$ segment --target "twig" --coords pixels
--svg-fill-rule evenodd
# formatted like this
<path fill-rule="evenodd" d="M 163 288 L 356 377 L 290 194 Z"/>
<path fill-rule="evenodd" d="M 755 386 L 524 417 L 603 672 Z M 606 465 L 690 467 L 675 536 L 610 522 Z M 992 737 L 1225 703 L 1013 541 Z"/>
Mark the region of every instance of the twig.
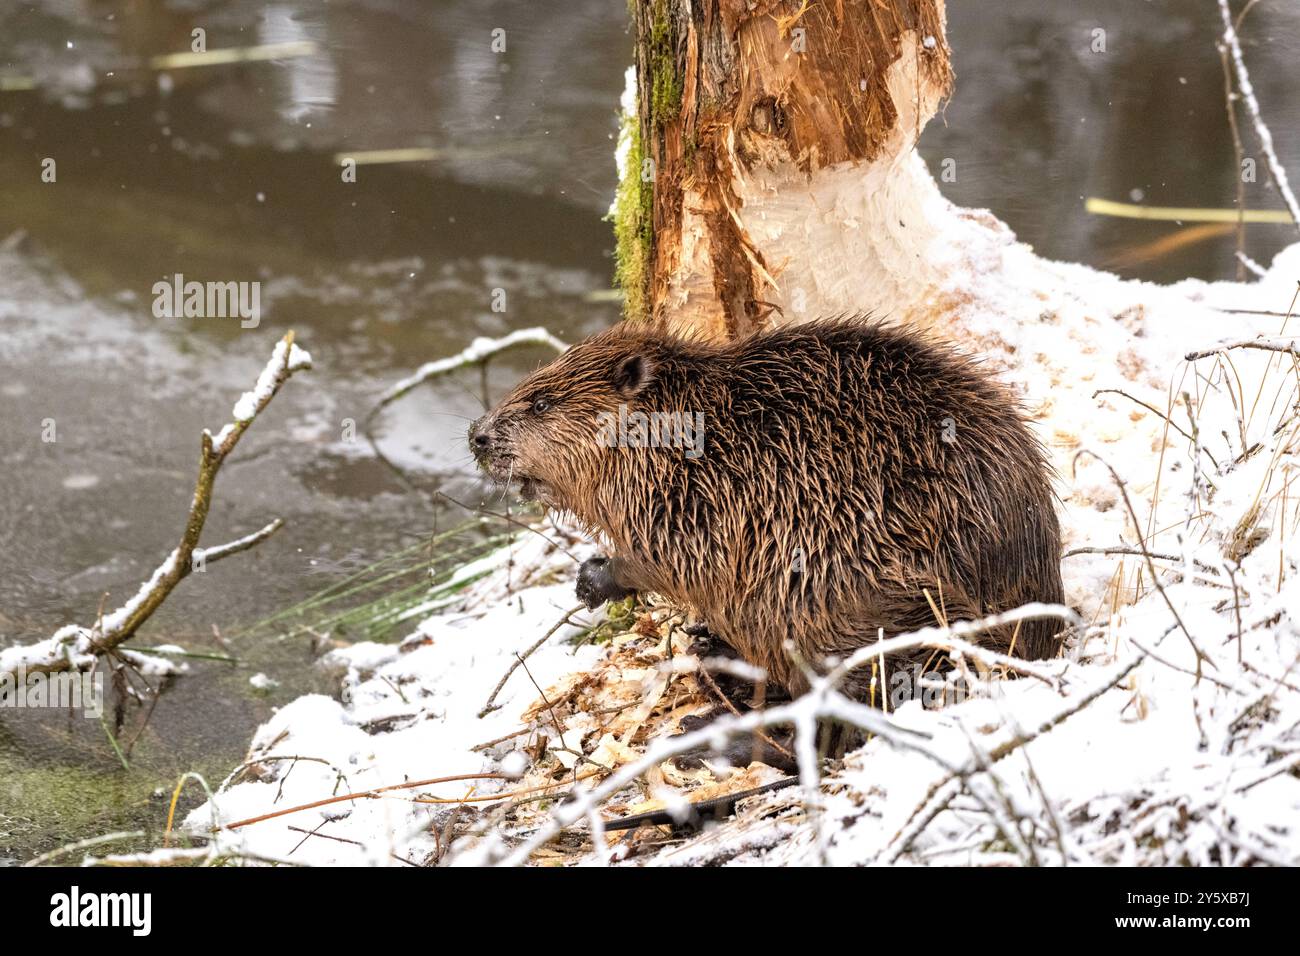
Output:
<path fill-rule="evenodd" d="M 1226 314 L 1234 314 L 1259 315 L 1272 317 L 1289 318 L 1292 313 L 1273 310 L 1250 309 L 1236 308 L 1227 308 L 1211 306 L 1210 308 L 1214 311 Z"/>
<path fill-rule="evenodd" d="M 1268 270 L 1255 260 L 1240 249 L 1236 252 L 1235 257 L 1239 264 L 1259 278 L 1267 276 Z"/>
<path fill-rule="evenodd" d="M 523 801 L 527 795 L 542 793 L 542 798 L 555 798 L 555 794 L 547 792 L 608 772 L 608 769 L 595 764 L 596 768 L 576 775 L 572 780 L 563 780 L 492 794 L 481 794 L 455 798 L 415 797 L 410 798 L 410 802 L 421 804 L 442 805 L 461 805 L 473 803 L 508 801 Z"/>
<path fill-rule="evenodd" d="M 1154 559 L 1173 562 L 1183 560 L 1179 557 L 1174 555 L 1151 551 L 1144 551 L 1140 549 L 1124 546 L 1116 546 L 1114 547 L 1080 547 L 1064 553 L 1061 558 L 1066 558 L 1078 555 L 1086 555 L 1090 554 L 1099 555 L 1149 556 Z"/>
<path fill-rule="evenodd" d="M 1191 436 L 1168 416 L 1161 412 L 1153 406 L 1135 397 L 1122 389 L 1108 388 L 1095 391 L 1092 396 L 1094 400 L 1098 395 L 1110 393 L 1125 397 L 1156 415 L 1189 441 L 1193 440 Z M 1219 464 L 1212 454 L 1205 448 L 1200 449 L 1209 457 L 1217 469 Z"/>
<path fill-rule="evenodd" d="M 604 820 L 604 829 L 609 830 L 635 829 L 641 826 L 682 825 L 697 825 L 706 820 L 729 814 L 740 800 L 792 786 L 798 783 L 798 777 L 789 777 L 755 787 L 691 803 L 687 807 L 656 810 L 625 817 Z"/>
<path fill-rule="evenodd" d="M 879 641 L 854 652 L 827 675 L 827 679 L 836 682 L 843 679 L 850 671 L 870 663 L 876 657 L 924 647 L 931 647 L 980 659 L 991 666 L 1008 666 L 1055 686 L 1056 677 L 1032 662 L 1011 658 L 967 642 L 964 638 L 1006 625 L 1029 620 L 1057 618 L 1076 625 L 1080 621 L 1074 609 L 1065 606 L 1035 602 L 1009 611 L 972 621 L 956 621 L 947 626 L 931 627 Z"/>
<path fill-rule="evenodd" d="M 573 823 L 590 815 L 592 809 L 650 768 L 674 756 L 693 751 L 703 745 L 720 746 L 725 740 L 754 733 L 758 729 L 785 724 L 796 725 L 796 746 L 807 800 L 810 781 L 803 771 L 810 760 L 815 762 L 809 730 L 824 716 L 881 737 L 895 747 L 918 752 L 952 770 L 950 763 L 920 744 L 931 735 L 900 726 L 876 709 L 849 700 L 836 692 L 837 683 L 869 656 L 938 643 L 940 637 L 971 634 L 1017 621 L 1050 617 L 1078 620 L 1074 611 L 1061 605 L 1034 604 L 972 622 L 959 621 L 946 628 L 928 628 L 879 642 L 850 657 L 825 677 L 812 675 L 813 691 L 789 704 L 736 717 L 722 717 L 697 730 L 658 741 L 639 758 L 618 768 L 596 788 L 555 809 L 549 821 L 504 860 L 511 865 L 525 864 L 532 852 Z M 1049 730 L 1075 710 L 1069 710 L 1023 737 L 1022 744 Z M 1015 747 L 1011 746 L 990 753 L 990 760 L 998 760 Z M 1102 692 L 1098 691 L 1077 706 L 1081 708 Z"/>
<path fill-rule="evenodd" d="M 739 716 L 740 712 L 721 690 L 707 668 L 700 667 L 696 672 L 713 693 L 733 715 Z M 755 736 L 788 758 L 793 760 L 794 756 L 788 749 L 775 741 L 768 735 L 764 733 L 759 733 Z"/>
<path fill-rule="evenodd" d="M 1077 464 L 1078 458 L 1086 454 L 1094 458 L 1108 470 L 1121 493 L 1135 530 L 1139 536 L 1139 546 L 1142 551 L 1153 586 L 1157 589 L 1179 628 L 1184 634 L 1197 656 L 1197 670 L 1200 674 L 1200 663 L 1204 660 L 1217 669 L 1212 660 L 1200 649 L 1161 583 L 1152 556 L 1141 539 L 1141 525 L 1129 495 L 1126 484 L 1110 464 L 1094 452 L 1084 449 L 1074 456 L 1073 462 Z"/>
<path fill-rule="evenodd" d="M 1080 555 L 1112 555 L 1145 556 L 1141 549 L 1125 546 L 1115 546 L 1111 547 L 1082 547 L 1073 549 L 1063 554 L 1062 559 Z M 1199 559 L 1194 559 L 1194 565 L 1205 574 L 1194 576 L 1196 580 L 1218 585 L 1218 581 L 1205 575 L 1219 575 L 1219 569 Z M 1182 562 L 1183 558 L 1178 556 L 1161 552 L 1147 551 L 1152 559 L 1171 562 Z M 1182 571 L 1175 570 L 1171 572 L 1181 575 Z"/>
<path fill-rule="evenodd" d="M 528 657 L 538 649 L 566 623 L 576 627 L 570 619 L 572 615 L 585 608 L 586 604 L 580 604 L 566 612 L 560 620 L 553 626 L 539 639 L 522 653 L 515 655 L 515 660 L 502 677 L 477 715 L 481 719 L 500 707 L 494 703 L 496 698 L 514 672 L 523 662 Z"/>
<path fill-rule="evenodd" d="M 145 831 L 122 831 L 85 839 L 59 847 L 38 856 L 24 863 L 23 867 L 36 867 L 84 849 L 117 841 L 145 838 Z"/>
<path fill-rule="evenodd" d="M 274 534 L 284 526 L 284 519 L 278 518 L 259 530 L 243 537 L 213 548 L 200 550 L 204 563 L 211 563 L 252 548 L 266 540 Z"/>
<path fill-rule="evenodd" d="M 269 754 L 246 761 L 230 772 L 217 788 L 218 793 L 225 790 L 243 771 L 262 764 L 278 762 L 291 762 L 291 766 L 282 779 L 281 783 L 286 779 L 298 762 L 310 762 L 322 764 L 335 772 L 336 776 L 336 790 L 338 781 L 342 781 L 351 787 L 347 774 L 333 763 L 323 758 L 312 756 L 292 754 Z M 277 794 L 277 801 L 281 795 Z"/>
<path fill-rule="evenodd" d="M 310 837 L 317 836 L 327 839 L 363 847 L 364 845 L 357 841 L 318 833 L 318 831 L 331 821 L 329 817 L 325 817 L 314 829 L 308 830 L 290 825 L 286 828 L 292 831 L 305 834 L 303 838 L 291 849 L 287 855 L 292 856 Z"/>
<path fill-rule="evenodd" d="M 286 815 L 337 803 L 357 800 L 376 799 L 382 794 L 398 790 L 466 780 L 493 779 L 511 779 L 509 775 L 502 773 L 478 773 L 446 776 L 385 786 L 368 790 L 331 797 L 305 804 L 283 809 L 234 822 L 219 828 L 223 830 L 232 830 Z"/>
<path fill-rule="evenodd" d="M 146 867 L 214 865 L 226 860 L 240 860 L 272 866 L 287 866 L 298 867 L 304 865 L 297 861 L 239 850 L 220 847 L 214 843 L 205 847 L 161 849 L 134 854 L 112 855 L 101 858 L 87 857 L 82 864 L 87 867 Z"/>
<path fill-rule="evenodd" d="M 472 752 L 481 752 L 489 749 L 497 745 L 532 732 L 534 728 L 530 727 L 524 727 L 515 731 L 494 739 L 477 744 L 468 749 Z"/>
<path fill-rule="evenodd" d="M 882 852 L 882 862 L 895 862 L 930 821 L 934 819 L 960 790 L 960 783 L 981 768 L 974 761 L 968 761 L 931 785 L 921 803 Z M 1032 730 L 1020 732 L 988 752 L 986 758 L 989 766 L 1048 732 L 1118 685 L 1147 658 L 1146 651 L 1138 651 L 1107 680 L 1101 682 L 1091 690 L 1069 701 L 1053 715 L 1041 721 Z"/>
<path fill-rule="evenodd" d="M 753 711 L 739 718 L 721 717 L 704 728 L 658 741 L 639 758 L 619 767 L 595 788 L 556 808 L 547 822 L 509 855 L 505 862 L 514 865 L 524 864 L 534 850 L 548 842 L 566 827 L 589 815 L 591 810 L 649 769 L 670 758 L 694 750 L 704 744 L 716 745 L 727 739 L 751 734 L 758 729 L 781 724 L 799 723 L 820 701 L 812 695 L 806 695 L 797 702 L 763 711 Z M 876 710 L 835 695 L 836 699 L 830 715 L 889 740 L 894 745 L 927 753 L 918 742 L 929 738 L 927 733 L 900 727 Z"/>
<path fill-rule="evenodd" d="M 314 56 L 318 51 L 318 45 L 311 41 L 291 41 L 287 42 L 193 52 L 188 51 L 155 55 L 149 59 L 149 66 L 156 70 L 172 70 L 182 68 L 213 66 Z"/>
<path fill-rule="evenodd" d="M 575 750 L 569 747 L 564 739 L 565 730 L 557 715 L 551 702 L 532 674 L 523 658 L 516 654 L 517 659 L 524 672 L 539 694 L 554 723 L 559 745 L 551 748 L 557 752 L 567 752 L 576 758 L 573 769 L 575 786 L 578 778 L 578 763 L 587 763 L 601 771 L 607 772 L 611 769 L 596 762 L 586 755 L 579 749 Z"/>

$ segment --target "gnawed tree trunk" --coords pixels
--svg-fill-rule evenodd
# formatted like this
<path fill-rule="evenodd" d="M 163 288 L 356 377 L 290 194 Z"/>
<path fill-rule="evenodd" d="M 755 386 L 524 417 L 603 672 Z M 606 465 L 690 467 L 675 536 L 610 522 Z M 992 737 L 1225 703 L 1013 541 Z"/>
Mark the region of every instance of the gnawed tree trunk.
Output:
<path fill-rule="evenodd" d="M 952 85 L 942 0 L 632 0 L 637 38 L 638 115 L 618 205 L 620 275 L 631 319 L 650 319 L 694 335 L 729 339 L 773 322 L 868 311 L 921 321 L 941 286 L 924 251 L 934 235 L 923 206 L 939 197 L 936 185 L 912 149 L 922 129 Z"/>

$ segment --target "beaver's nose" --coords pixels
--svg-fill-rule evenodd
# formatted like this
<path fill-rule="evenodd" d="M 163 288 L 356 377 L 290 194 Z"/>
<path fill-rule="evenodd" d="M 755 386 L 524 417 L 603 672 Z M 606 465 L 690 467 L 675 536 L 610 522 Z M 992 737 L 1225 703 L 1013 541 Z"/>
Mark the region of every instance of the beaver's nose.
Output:
<path fill-rule="evenodd" d="M 482 418 L 471 424 L 468 435 L 471 449 L 477 456 L 489 450 L 492 441 L 490 431 L 486 426 L 486 420 Z"/>

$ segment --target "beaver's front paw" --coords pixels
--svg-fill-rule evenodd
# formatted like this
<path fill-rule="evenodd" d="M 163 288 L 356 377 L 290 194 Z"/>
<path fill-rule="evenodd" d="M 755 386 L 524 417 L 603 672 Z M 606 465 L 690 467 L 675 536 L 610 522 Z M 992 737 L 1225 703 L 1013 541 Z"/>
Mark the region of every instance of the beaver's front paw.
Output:
<path fill-rule="evenodd" d="M 613 575 L 609 559 L 602 557 L 593 557 L 583 562 L 580 567 L 575 588 L 577 597 L 590 609 L 594 609 L 611 600 L 620 600 L 636 592 L 632 589 L 626 588 L 618 584 Z"/>

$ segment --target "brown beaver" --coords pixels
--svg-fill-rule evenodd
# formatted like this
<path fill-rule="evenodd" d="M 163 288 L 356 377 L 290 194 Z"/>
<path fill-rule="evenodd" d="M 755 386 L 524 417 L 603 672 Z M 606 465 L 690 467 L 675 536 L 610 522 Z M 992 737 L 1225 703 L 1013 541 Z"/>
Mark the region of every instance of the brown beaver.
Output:
<path fill-rule="evenodd" d="M 715 634 L 793 695 L 807 689 L 807 677 L 783 645 L 788 638 L 813 667 L 886 637 L 937 623 L 926 590 L 949 621 L 980 617 L 1034 601 L 1061 603 L 1060 544 L 1049 466 L 1014 397 L 979 363 L 912 331 L 855 318 L 781 327 L 726 344 L 703 344 L 624 324 L 585 340 L 530 376 L 470 429 L 470 446 L 482 468 L 498 482 L 521 482 L 523 495 L 572 514 L 611 546 L 612 556 L 583 565 L 578 593 L 592 606 L 634 590 L 653 591 L 697 611 Z M 1032 659 L 1052 656 L 1058 648 L 1058 621 L 1038 620 L 981 636 L 985 645 Z M 847 690 L 863 699 L 871 674 L 859 673 Z"/>

